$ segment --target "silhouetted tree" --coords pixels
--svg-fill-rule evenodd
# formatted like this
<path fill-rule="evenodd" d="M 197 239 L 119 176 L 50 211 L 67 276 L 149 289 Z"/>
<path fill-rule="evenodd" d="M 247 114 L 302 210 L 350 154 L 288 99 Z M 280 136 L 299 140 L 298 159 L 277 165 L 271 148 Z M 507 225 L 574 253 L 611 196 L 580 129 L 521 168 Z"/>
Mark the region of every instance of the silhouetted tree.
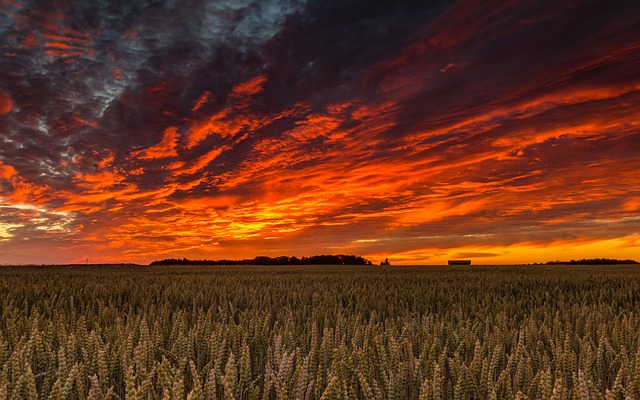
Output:
<path fill-rule="evenodd" d="M 604 258 L 596 258 L 592 259 L 585 259 L 579 260 L 561 261 L 559 260 L 546 262 L 548 265 L 552 265 L 556 264 L 563 265 L 609 265 L 632 264 L 639 264 L 637 261 L 628 259 L 629 260 L 623 260 Z"/>
<path fill-rule="evenodd" d="M 299 265 L 301 264 L 301 260 L 298 257 L 294 256 L 292 257 L 290 257 L 290 265 Z"/>
<path fill-rule="evenodd" d="M 360 256 L 338 254 L 340 255 L 320 255 L 302 258 L 285 256 L 274 257 L 262 256 L 258 256 L 253 259 L 231 260 L 221 259 L 223 260 L 190 260 L 185 258 L 181 259 L 166 259 L 157 261 L 153 261 L 150 265 L 302 265 L 306 264 L 317 265 L 325 264 L 330 265 L 372 265 L 372 262 Z"/>

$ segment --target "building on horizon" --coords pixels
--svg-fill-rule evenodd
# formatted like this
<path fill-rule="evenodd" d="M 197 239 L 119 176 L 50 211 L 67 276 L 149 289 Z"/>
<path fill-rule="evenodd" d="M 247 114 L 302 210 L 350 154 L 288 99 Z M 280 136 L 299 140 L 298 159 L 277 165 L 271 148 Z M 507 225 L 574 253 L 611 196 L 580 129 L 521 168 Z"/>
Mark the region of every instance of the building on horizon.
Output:
<path fill-rule="evenodd" d="M 448 260 L 448 265 L 471 265 L 471 260 Z"/>

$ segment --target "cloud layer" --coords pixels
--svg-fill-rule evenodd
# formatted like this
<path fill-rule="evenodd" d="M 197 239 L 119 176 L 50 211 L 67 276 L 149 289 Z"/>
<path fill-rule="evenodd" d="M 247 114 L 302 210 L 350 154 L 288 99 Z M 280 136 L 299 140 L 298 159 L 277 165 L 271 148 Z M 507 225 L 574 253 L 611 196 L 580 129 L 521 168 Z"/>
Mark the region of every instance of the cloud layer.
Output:
<path fill-rule="evenodd" d="M 352 253 L 404 263 L 442 263 L 448 258 L 469 257 L 487 262 L 528 262 L 585 256 L 638 257 L 640 253 L 640 61 L 640 7 L 632 2 L 567 1 L 561 5 L 527 1 L 490 2 L 475 0 L 428 2 L 314 1 L 141 1 L 137 2 L 1 0 L 0 23 L 0 262 L 147 261 L 166 257 L 248 258 L 258 255 Z"/>

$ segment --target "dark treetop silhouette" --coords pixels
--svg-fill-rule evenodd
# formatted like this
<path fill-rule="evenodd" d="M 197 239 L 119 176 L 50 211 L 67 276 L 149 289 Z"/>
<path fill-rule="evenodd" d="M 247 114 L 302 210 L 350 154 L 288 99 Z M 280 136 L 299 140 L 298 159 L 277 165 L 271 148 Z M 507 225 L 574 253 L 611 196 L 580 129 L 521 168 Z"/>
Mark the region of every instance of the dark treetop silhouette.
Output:
<path fill-rule="evenodd" d="M 262 256 L 258 256 L 253 259 L 231 260 L 221 259 L 223 260 L 190 260 L 185 258 L 181 259 L 166 259 L 152 262 L 150 265 L 319 265 L 323 264 L 330 265 L 372 265 L 372 262 L 360 256 L 339 254 L 337 255 L 317 255 L 303 258 L 284 256 L 274 257 Z"/>

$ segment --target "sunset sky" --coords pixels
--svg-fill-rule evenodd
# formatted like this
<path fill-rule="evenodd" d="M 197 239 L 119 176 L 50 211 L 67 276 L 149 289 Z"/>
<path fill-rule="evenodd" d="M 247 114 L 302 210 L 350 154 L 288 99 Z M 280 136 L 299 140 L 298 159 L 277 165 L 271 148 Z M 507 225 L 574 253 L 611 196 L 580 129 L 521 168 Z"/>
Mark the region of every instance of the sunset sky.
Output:
<path fill-rule="evenodd" d="M 259 255 L 359 254 L 377 263 L 387 256 L 393 264 L 443 264 L 447 259 L 468 258 L 479 264 L 527 263 L 561 259 L 600 257 L 640 259 L 640 1 L 463 0 L 459 1 L 287 0 L 97 0 L 51 1 L 0 0 L 0 263 L 147 262 L 163 258 L 252 258 Z"/>

